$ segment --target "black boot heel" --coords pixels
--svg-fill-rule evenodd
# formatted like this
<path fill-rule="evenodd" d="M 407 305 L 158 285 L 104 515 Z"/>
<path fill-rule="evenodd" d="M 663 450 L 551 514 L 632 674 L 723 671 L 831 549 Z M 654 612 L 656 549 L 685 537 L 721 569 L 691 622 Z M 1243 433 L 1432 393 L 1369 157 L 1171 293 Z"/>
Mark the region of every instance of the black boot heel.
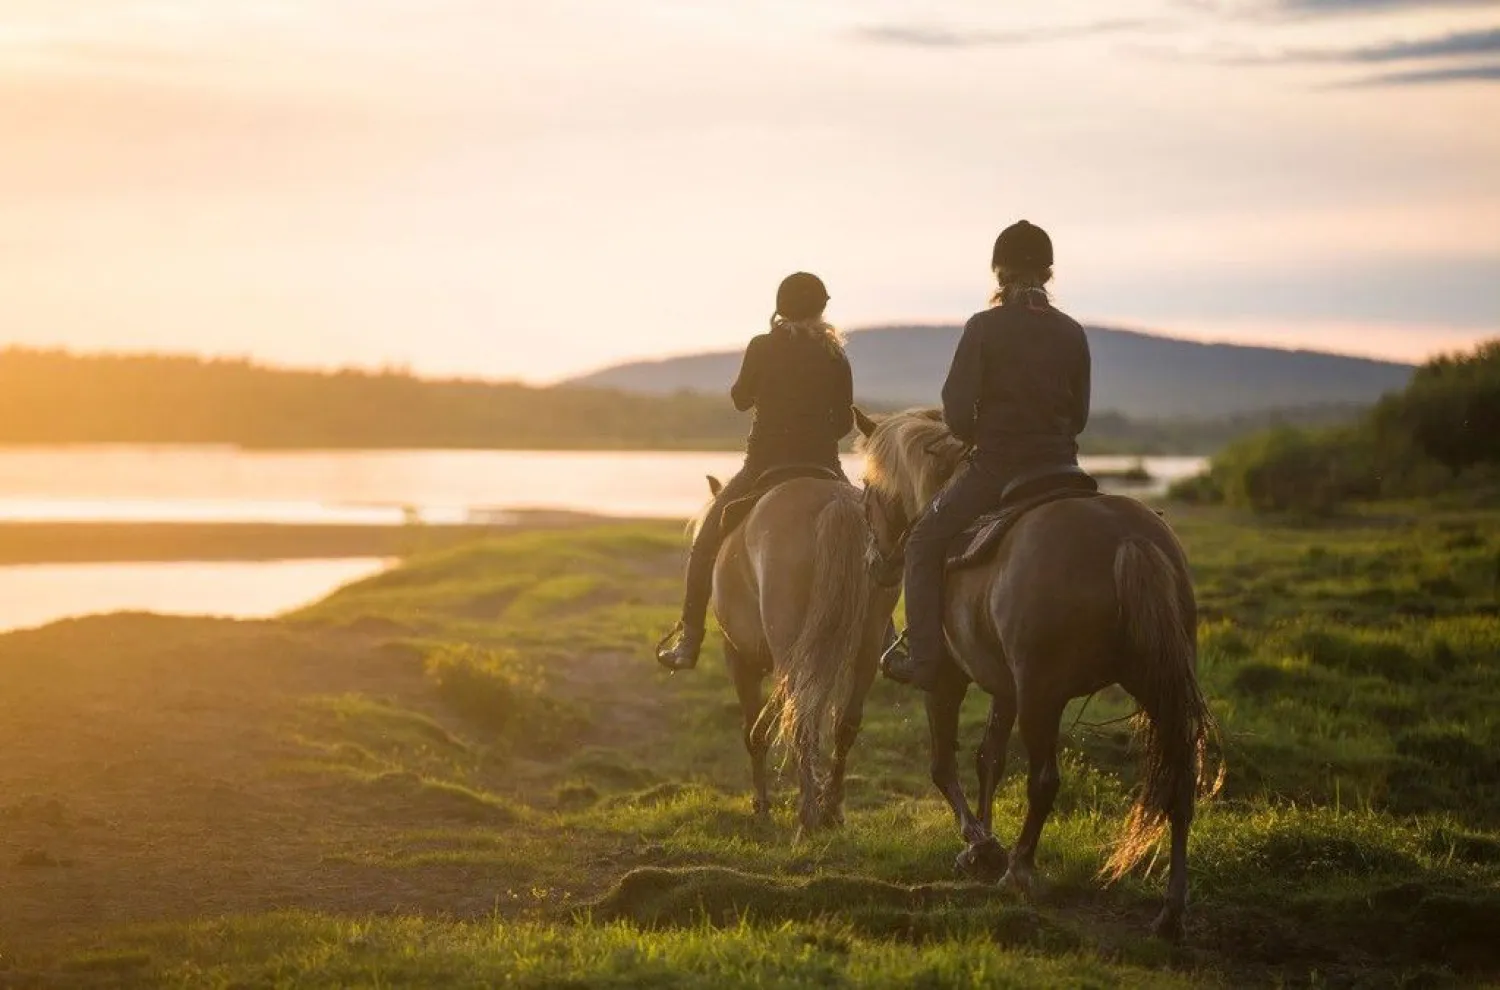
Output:
<path fill-rule="evenodd" d="M 689 631 L 680 620 L 657 644 L 656 655 L 659 664 L 668 670 L 674 672 L 693 669 L 696 665 L 703 636 L 701 632 Z"/>

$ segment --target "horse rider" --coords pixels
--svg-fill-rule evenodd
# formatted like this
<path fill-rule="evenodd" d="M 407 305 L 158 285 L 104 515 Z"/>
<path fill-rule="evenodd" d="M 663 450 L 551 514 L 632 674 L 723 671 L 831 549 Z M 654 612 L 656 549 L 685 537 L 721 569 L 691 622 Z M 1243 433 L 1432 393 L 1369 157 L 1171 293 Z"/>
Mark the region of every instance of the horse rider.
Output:
<path fill-rule="evenodd" d="M 686 570 L 685 589 L 680 622 L 657 649 L 657 661 L 672 671 L 695 667 L 703 639 L 715 563 L 722 538 L 720 514 L 723 507 L 752 491 L 757 479 L 771 468 L 792 464 L 820 466 L 845 477 L 839 459 L 839 444 L 854 426 L 852 372 L 838 331 L 823 319 L 829 296 L 821 279 L 802 271 L 786 277 L 779 286 L 769 331 L 751 339 L 729 395 L 738 411 L 755 410 L 743 467 L 716 495 L 693 542 Z"/>
<path fill-rule="evenodd" d="M 991 309 L 975 314 L 965 326 L 942 391 L 944 418 L 953 436 L 970 446 L 967 471 L 961 467 L 913 526 L 906 546 L 904 580 L 908 629 L 882 656 L 882 671 L 892 680 L 931 691 L 945 655 L 944 600 L 945 563 L 950 544 L 978 518 L 998 507 L 1007 484 L 1024 474 L 1047 467 L 1077 465 L 1077 436 L 1086 427 L 1090 406 L 1091 360 L 1086 336 L 1080 325 L 1052 305 L 1047 285 L 1053 276 L 1053 245 L 1044 230 L 1022 219 L 1001 232 L 994 245 L 991 265 L 997 281 Z"/>

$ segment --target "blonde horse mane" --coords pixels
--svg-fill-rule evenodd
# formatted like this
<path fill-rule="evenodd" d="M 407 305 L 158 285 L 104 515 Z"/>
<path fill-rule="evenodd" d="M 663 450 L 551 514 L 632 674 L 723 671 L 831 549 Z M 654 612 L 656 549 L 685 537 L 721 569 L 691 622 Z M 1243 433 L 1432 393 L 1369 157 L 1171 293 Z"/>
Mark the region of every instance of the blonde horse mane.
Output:
<path fill-rule="evenodd" d="M 870 436 L 860 438 L 857 448 L 865 457 L 865 482 L 886 497 L 901 499 L 910 515 L 916 515 L 947 482 L 958 468 L 965 446 L 949 430 L 939 409 L 924 408 L 905 410 L 880 419 Z"/>

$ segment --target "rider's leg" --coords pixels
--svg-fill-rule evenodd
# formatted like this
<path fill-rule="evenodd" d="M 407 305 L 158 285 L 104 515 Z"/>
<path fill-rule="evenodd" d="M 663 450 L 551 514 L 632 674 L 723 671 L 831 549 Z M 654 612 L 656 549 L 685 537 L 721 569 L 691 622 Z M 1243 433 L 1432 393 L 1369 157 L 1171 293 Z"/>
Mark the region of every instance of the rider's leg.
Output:
<path fill-rule="evenodd" d="M 724 484 L 706 512 L 691 548 L 686 569 L 684 597 L 677 641 L 669 648 L 664 644 L 658 648 L 658 661 L 672 670 L 690 669 L 696 665 L 706 627 L 706 615 L 712 592 L 713 572 L 722 538 L 720 518 L 723 507 L 748 493 L 760 473 L 760 467 L 748 461 L 740 472 Z"/>
<path fill-rule="evenodd" d="M 906 547 L 904 582 L 907 622 L 905 650 L 899 644 L 886 652 L 884 673 L 891 679 L 930 691 L 945 653 L 943 592 L 946 556 L 951 542 L 981 516 L 998 505 L 1007 478 L 979 463 L 961 471 L 934 499 L 912 530 Z"/>

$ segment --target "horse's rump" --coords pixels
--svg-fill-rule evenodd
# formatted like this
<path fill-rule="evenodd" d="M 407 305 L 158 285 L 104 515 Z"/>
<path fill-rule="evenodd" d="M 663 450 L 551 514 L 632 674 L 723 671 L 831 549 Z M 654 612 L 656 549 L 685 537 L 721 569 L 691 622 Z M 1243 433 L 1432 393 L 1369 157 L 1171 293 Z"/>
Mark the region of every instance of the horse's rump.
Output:
<path fill-rule="evenodd" d="M 866 553 L 866 529 L 858 489 L 844 480 L 799 478 L 779 483 L 763 494 L 725 544 L 716 574 L 715 609 L 728 637 L 743 649 L 751 646 L 776 679 L 768 711 L 779 710 L 778 736 L 797 747 L 815 746 L 827 737 L 830 720 L 850 695 L 851 676 L 865 642 L 873 590 Z"/>

